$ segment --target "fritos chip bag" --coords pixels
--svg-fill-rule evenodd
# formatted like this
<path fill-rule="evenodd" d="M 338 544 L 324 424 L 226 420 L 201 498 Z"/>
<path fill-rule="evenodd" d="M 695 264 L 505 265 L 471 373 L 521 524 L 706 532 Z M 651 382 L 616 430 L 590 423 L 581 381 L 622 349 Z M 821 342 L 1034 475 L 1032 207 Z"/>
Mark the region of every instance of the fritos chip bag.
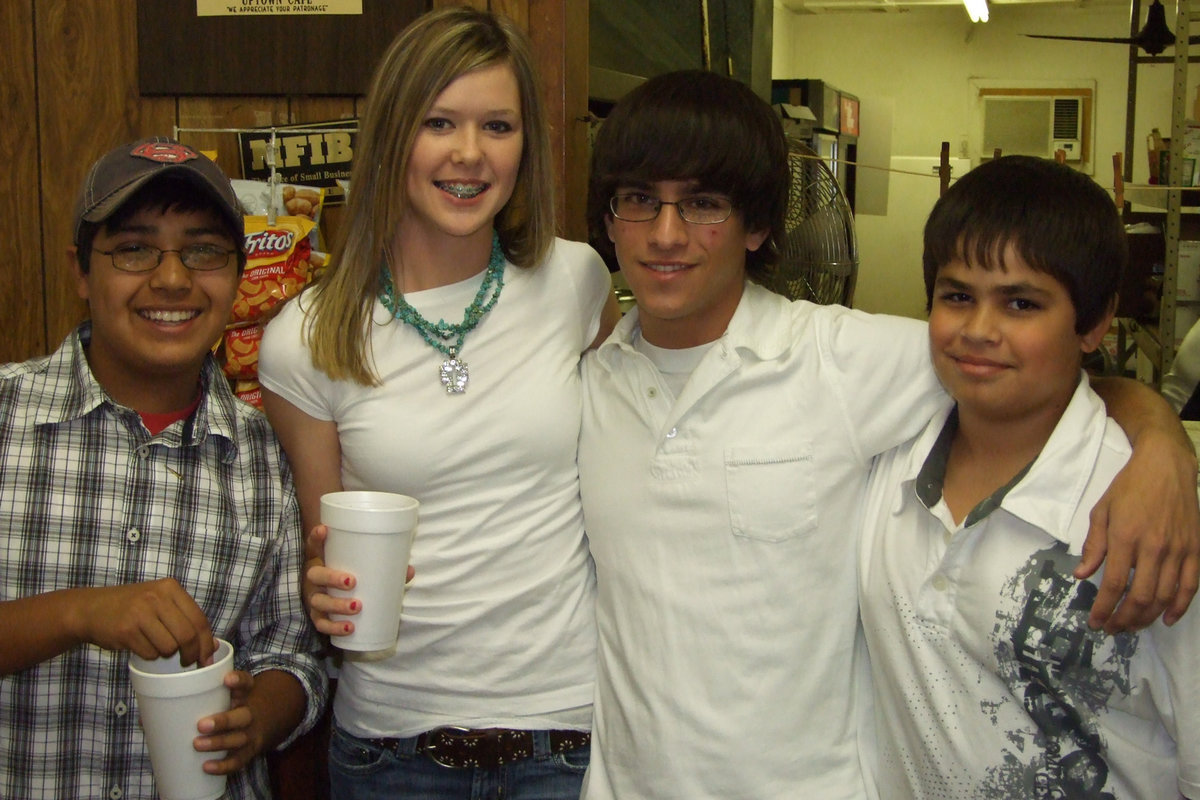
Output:
<path fill-rule="evenodd" d="M 257 367 L 259 346 L 263 333 L 262 326 L 256 323 L 240 327 L 227 328 L 224 335 L 224 372 L 228 377 L 236 379 L 253 379 L 257 377 Z"/>
<path fill-rule="evenodd" d="M 245 217 L 245 242 L 247 253 L 247 262 L 235 300 L 231 320 L 232 325 L 267 320 L 284 301 L 293 297 L 309 282 L 311 275 L 311 244 L 309 235 L 316 223 L 304 217 L 285 216 L 277 218 L 275 225 L 268 226 L 267 217 L 255 215 Z"/>
<path fill-rule="evenodd" d="M 235 383 L 234 391 L 235 395 L 238 399 L 250 404 L 261 409 L 262 407 L 261 387 L 257 380 L 240 380 Z"/>
<path fill-rule="evenodd" d="M 330 254 L 313 250 L 310 255 L 309 261 L 311 270 L 310 283 L 318 280 L 325 272 L 329 266 Z"/>

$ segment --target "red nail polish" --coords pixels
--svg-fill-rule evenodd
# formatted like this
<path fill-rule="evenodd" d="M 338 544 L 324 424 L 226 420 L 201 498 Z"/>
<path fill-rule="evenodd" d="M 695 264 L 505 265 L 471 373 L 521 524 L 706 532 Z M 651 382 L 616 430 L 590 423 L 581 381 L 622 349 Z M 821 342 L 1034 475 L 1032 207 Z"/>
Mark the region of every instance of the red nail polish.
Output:
<path fill-rule="evenodd" d="M 343 625 L 343 632 L 346 633 L 350 633 L 351 631 L 351 627 L 348 623 Z"/>
<path fill-rule="evenodd" d="M 349 587 L 351 582 L 349 577 L 345 577 L 347 578 L 344 578 L 343 583 L 345 587 Z"/>
<path fill-rule="evenodd" d="M 357 601 L 352 601 L 350 604 L 350 610 L 353 611 L 358 611 L 358 605 Z"/>

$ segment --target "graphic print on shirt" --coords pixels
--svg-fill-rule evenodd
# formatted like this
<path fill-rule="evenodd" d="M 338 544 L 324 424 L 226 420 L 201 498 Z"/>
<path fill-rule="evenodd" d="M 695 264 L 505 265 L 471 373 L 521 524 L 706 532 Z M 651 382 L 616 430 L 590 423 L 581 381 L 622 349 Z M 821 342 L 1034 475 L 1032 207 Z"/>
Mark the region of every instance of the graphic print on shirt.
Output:
<path fill-rule="evenodd" d="M 1110 771 L 1104 756 L 1106 747 L 1095 722 L 1114 693 L 1128 695 L 1130 662 L 1138 639 L 1122 633 L 1106 643 L 1104 633 L 1087 627 L 1087 618 L 1097 590 L 1095 584 L 1075 579 L 1071 573 L 1080 559 L 1067 553 L 1065 543 L 1035 552 L 1001 590 L 993 633 L 998 676 L 1009 686 L 1011 695 L 1000 702 L 1021 702 L 1031 725 L 1006 733 L 1013 747 L 1005 751 L 1003 763 L 990 768 L 982 789 L 987 797 L 1070 798 L 1081 800 L 1112 800 L 1114 795 L 1105 789 Z M 983 704 L 982 711 L 998 725 L 996 713 Z"/>

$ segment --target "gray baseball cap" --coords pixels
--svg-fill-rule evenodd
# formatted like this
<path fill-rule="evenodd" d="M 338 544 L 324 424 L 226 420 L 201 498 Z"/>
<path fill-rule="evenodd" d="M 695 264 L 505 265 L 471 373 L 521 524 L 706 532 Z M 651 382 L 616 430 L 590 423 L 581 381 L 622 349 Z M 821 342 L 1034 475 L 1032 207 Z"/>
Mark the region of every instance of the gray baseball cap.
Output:
<path fill-rule="evenodd" d="M 81 226 L 84 222 L 99 223 L 107 219 L 147 182 L 164 175 L 186 179 L 210 196 L 219 210 L 232 225 L 237 235 L 237 246 L 243 248 L 244 230 L 243 213 L 229 179 L 214 162 L 191 147 L 168 137 L 151 137 L 118 147 L 105 154 L 93 165 L 84 182 L 75 207 L 73 243 L 78 244 Z"/>

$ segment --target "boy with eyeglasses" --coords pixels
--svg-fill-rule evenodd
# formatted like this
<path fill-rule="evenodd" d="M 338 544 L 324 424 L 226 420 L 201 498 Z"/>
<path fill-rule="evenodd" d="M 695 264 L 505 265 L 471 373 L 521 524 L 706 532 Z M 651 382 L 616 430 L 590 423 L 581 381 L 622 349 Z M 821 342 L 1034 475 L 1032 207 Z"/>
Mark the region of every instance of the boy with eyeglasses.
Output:
<path fill-rule="evenodd" d="M 927 327 L 920 322 L 786 300 L 756 284 L 777 258 L 788 194 L 786 143 L 775 111 L 742 83 L 707 72 L 680 72 L 652 78 L 619 101 L 598 132 L 593 151 L 588 217 L 596 246 L 614 253 L 638 303 L 583 365 L 585 402 L 578 459 L 586 529 L 597 572 L 599 652 L 592 755 L 583 797 L 700 800 L 704 798 L 857 798 L 867 796 L 859 747 L 860 718 L 868 716 L 857 610 L 855 523 L 873 456 L 907 439 L 948 403 L 930 364 Z M 1114 628 L 1146 624 L 1168 606 L 1171 619 L 1183 613 L 1196 589 L 1196 456 L 1169 408 L 1148 389 L 1120 381 L 1104 387 L 1112 403 L 1139 405 L 1138 415 L 1115 408 L 1134 432 L 1150 420 L 1158 427 L 1138 437 L 1147 457 L 1120 480 L 1147 483 L 1117 491 L 1110 510 L 1109 569 L 1092 617 Z M 1117 617 L 1107 618 L 1126 583 L 1134 555 L 1140 569 Z M 1172 557 L 1160 561 L 1163 538 L 1174 541 Z"/>
<path fill-rule="evenodd" d="M 90 317 L 50 356 L 0 367 L 0 747 L 0 796 L 18 798 L 157 797 L 127 670 L 129 652 L 149 659 L 178 653 L 183 664 L 211 663 L 215 634 L 233 643 L 236 669 L 227 679 L 234 708 L 198 721 L 195 748 L 212 754 L 205 771 L 229 775 L 230 798 L 267 798 L 271 793 L 263 754 L 311 727 L 324 707 L 327 688 L 317 640 L 298 593 L 302 554 L 299 514 L 289 469 L 263 414 L 234 398 L 210 351 L 229 318 L 244 262 L 242 215 L 229 181 L 211 160 L 172 139 L 153 138 L 118 147 L 94 163 L 78 197 L 70 262 Z"/>

